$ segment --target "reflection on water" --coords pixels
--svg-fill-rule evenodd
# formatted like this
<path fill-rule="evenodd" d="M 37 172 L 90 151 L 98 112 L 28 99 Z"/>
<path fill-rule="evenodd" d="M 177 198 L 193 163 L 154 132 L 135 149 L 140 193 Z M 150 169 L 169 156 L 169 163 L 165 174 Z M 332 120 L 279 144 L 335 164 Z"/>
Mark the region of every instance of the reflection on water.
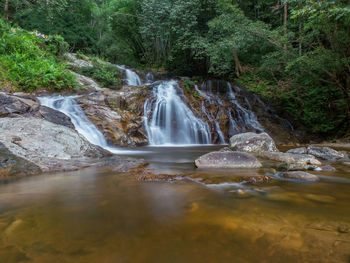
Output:
<path fill-rule="evenodd" d="M 128 262 L 275 262 L 350 262 L 350 185 L 347 181 L 350 177 L 347 172 L 324 176 L 342 177 L 345 181 L 331 180 L 322 180 L 317 183 L 304 183 L 277 181 L 260 184 L 237 184 L 232 178 L 230 187 L 219 187 L 217 182 L 225 183 L 223 178 L 242 176 L 243 171 L 223 173 L 219 171 L 203 172 L 194 170 L 189 162 L 203 150 L 193 149 L 191 153 L 170 152 L 167 156 L 164 151 L 145 157 L 155 167 L 183 173 L 194 178 L 205 177 L 207 184 L 188 181 L 168 182 L 138 182 L 134 174 L 120 174 L 105 170 L 90 169 L 62 174 L 25 178 L 0 185 L 0 262 L 12 263 L 23 262 L 45 263 L 50 262 L 76 263 L 99 262 L 103 263 Z M 185 160 L 184 164 L 171 165 L 172 158 L 176 160 Z"/>

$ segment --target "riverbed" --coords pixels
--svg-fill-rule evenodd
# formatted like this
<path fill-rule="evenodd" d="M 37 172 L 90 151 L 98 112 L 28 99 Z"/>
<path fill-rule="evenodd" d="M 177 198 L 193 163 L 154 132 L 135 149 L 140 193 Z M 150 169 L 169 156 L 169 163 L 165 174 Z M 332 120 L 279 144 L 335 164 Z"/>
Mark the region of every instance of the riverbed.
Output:
<path fill-rule="evenodd" d="M 112 167 L 90 168 L 74 172 L 0 180 L 0 262 L 8 263 L 29 262 L 41 263 L 45 262 L 78 263 L 97 262 L 101 263 L 132 262 L 305 262 L 350 262 L 350 167 L 336 165 L 337 172 L 319 173 L 321 180 L 317 182 L 284 181 L 274 177 L 267 182 L 237 180 L 241 177 L 259 177 L 269 172 L 265 170 L 217 170 L 201 171 L 194 168 L 193 161 L 197 156 L 221 147 L 215 146 L 197 147 L 144 147 L 125 155 L 145 159 L 149 164 L 148 173 L 171 176 L 171 180 L 140 180 L 141 170 L 128 173 L 114 173 Z"/>

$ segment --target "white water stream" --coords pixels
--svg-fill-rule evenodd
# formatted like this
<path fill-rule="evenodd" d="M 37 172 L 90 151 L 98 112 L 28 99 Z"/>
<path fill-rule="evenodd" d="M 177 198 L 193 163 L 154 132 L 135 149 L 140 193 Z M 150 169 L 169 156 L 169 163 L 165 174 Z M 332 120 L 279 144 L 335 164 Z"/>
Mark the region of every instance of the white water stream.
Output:
<path fill-rule="evenodd" d="M 163 81 L 154 87 L 153 90 L 154 100 L 150 99 L 146 101 L 144 108 L 145 127 L 148 135 L 150 145 L 181 145 L 204 144 L 211 144 L 211 135 L 209 125 L 205 122 L 195 117 L 195 116 L 191 110 L 183 101 L 180 95 L 181 95 L 182 90 L 176 81 Z"/>

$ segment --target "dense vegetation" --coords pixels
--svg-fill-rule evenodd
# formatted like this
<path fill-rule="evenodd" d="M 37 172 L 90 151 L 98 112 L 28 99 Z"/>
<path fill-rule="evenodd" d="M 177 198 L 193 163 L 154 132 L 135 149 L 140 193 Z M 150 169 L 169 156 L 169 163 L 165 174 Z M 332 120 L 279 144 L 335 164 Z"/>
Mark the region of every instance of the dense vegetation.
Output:
<path fill-rule="evenodd" d="M 29 33 L 18 28 L 12 28 L 0 19 L 0 85 L 8 89 L 23 91 L 32 91 L 41 88 L 47 88 L 53 90 L 59 90 L 67 88 L 74 88 L 76 84 L 74 76 L 66 69 L 66 65 L 59 58 L 68 46 L 60 36 L 37 36 L 36 33 Z"/>
<path fill-rule="evenodd" d="M 78 50 L 105 58 L 114 63 L 124 64 L 136 67 L 153 67 L 164 68 L 176 74 L 195 75 L 234 79 L 251 90 L 257 92 L 278 106 L 291 117 L 308 127 L 312 132 L 341 135 L 350 131 L 350 8 L 347 0 L 278 0 L 256 0 L 252 1 L 228 0 L 84 0 L 77 1 L 59 0 L 0 0 L 0 4 L 4 7 L 4 17 L 28 30 L 36 29 L 45 34 L 61 34 L 74 52 Z"/>

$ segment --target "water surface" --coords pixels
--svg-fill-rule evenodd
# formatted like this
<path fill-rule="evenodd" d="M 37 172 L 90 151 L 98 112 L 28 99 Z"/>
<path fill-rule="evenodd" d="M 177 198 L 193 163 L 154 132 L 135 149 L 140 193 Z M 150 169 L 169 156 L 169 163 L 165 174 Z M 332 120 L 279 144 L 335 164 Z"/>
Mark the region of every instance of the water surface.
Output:
<path fill-rule="evenodd" d="M 100 262 L 104 263 L 127 262 L 331 262 L 350 262 L 350 178 L 348 168 L 340 166 L 338 173 L 324 174 L 320 182 L 312 183 L 273 180 L 266 183 L 237 183 L 234 178 L 244 175 L 259 175 L 263 171 L 195 171 L 192 162 L 195 157 L 213 148 L 209 147 L 193 147 L 189 149 L 171 147 L 158 149 L 145 147 L 150 153 L 135 154 L 150 162 L 151 169 L 160 173 L 170 173 L 204 180 L 181 180 L 170 182 L 151 182 L 137 181 L 138 173 L 116 173 L 107 168 L 87 169 L 75 172 L 0 181 L 0 262 L 8 263 L 29 262 L 45 263 L 49 262 L 74 263 Z"/>

